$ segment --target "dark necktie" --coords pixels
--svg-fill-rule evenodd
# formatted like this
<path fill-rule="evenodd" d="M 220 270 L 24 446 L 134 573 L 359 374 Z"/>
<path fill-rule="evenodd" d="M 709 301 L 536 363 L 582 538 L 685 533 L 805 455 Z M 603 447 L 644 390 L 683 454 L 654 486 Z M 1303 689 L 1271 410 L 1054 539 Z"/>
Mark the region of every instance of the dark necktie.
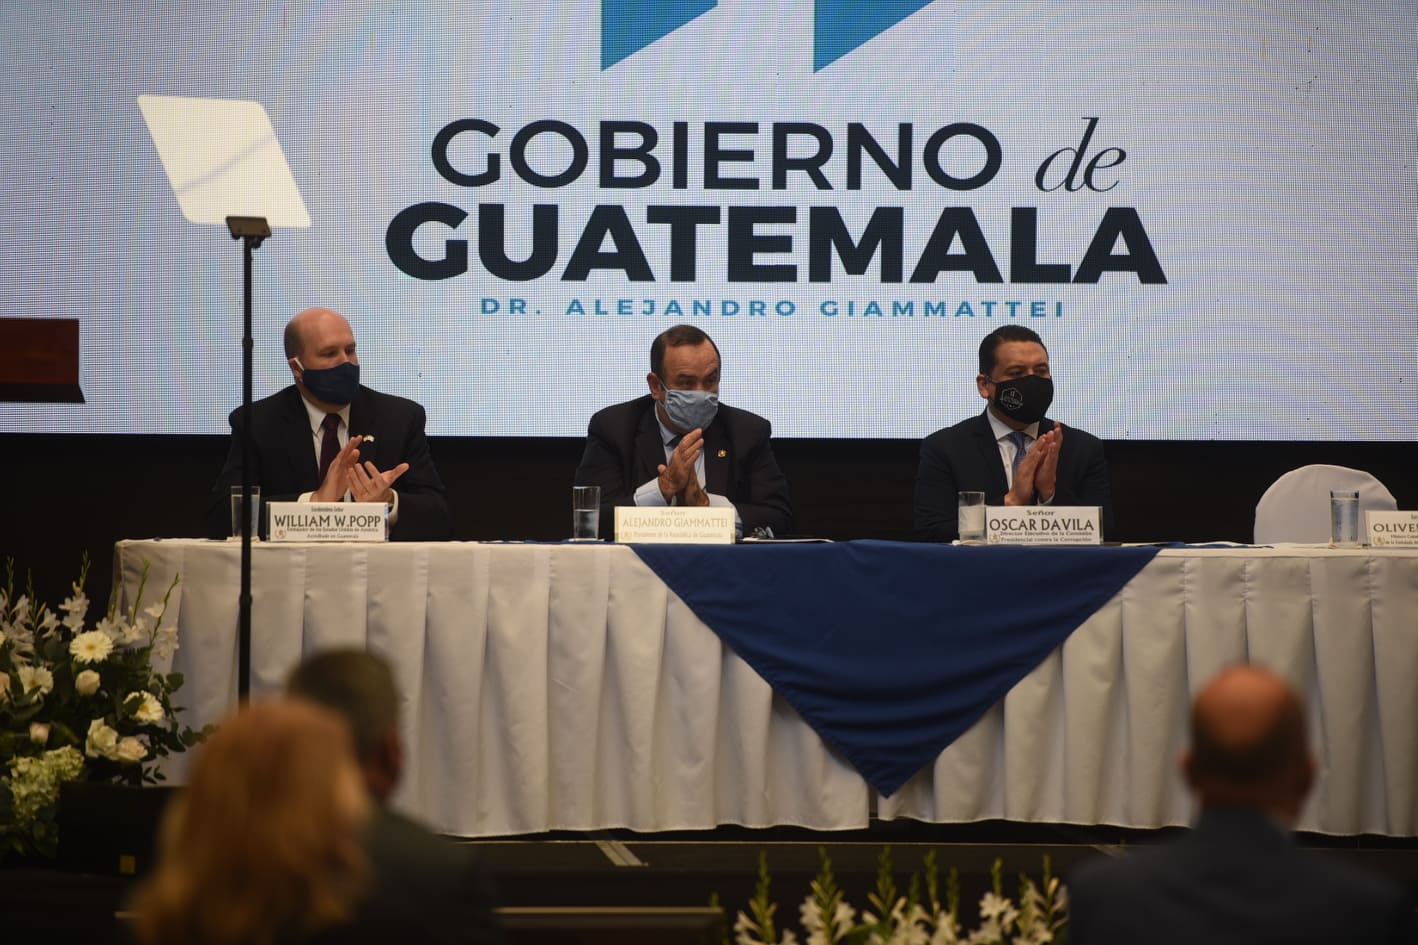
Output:
<path fill-rule="evenodd" d="M 326 415 L 322 423 L 323 432 L 320 453 L 318 482 L 323 484 L 329 467 L 340 451 L 338 432 L 340 418 L 338 414 L 332 413 Z"/>
<path fill-rule="evenodd" d="M 1017 480 L 1019 467 L 1027 451 L 1027 434 L 1021 431 L 1014 431 L 1005 436 L 1015 447 L 1015 454 L 1013 458 L 1011 470 L 1011 484 Z"/>

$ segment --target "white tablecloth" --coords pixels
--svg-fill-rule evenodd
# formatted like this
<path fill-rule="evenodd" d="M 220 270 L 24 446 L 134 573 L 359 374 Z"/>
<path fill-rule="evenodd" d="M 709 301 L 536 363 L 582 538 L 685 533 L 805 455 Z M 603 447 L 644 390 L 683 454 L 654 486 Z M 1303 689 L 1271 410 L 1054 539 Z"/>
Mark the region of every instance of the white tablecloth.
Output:
<path fill-rule="evenodd" d="M 441 543 L 369 545 L 261 544 L 253 549 L 252 693 L 274 692 L 303 653 L 334 645 L 366 646 L 389 657 L 402 691 L 408 768 L 395 802 L 451 835 L 475 836 L 624 827 L 645 831 L 786 824 L 828 829 L 864 828 L 873 814 L 951 823 L 987 819 L 1153 827 L 1188 823 L 1193 809 L 1175 764 L 1185 744 L 1189 697 L 1220 667 L 1242 659 L 1267 665 L 1291 679 L 1308 698 L 1320 779 L 1298 827 L 1327 833 L 1418 835 L 1418 552 L 1306 548 L 1167 549 L 958 740 L 892 797 L 880 797 L 624 546 Z M 187 676 L 178 700 L 193 726 L 219 719 L 235 702 L 239 545 L 222 541 L 120 541 L 115 562 L 120 588 L 130 601 L 146 562 L 150 592 L 181 575 L 168 612 L 182 643 L 172 666 Z"/>

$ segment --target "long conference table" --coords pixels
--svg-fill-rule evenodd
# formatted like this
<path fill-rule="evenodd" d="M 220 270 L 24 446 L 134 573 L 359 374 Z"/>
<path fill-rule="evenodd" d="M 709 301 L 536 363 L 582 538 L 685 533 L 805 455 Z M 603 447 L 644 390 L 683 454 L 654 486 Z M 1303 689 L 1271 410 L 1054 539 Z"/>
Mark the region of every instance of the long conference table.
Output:
<path fill-rule="evenodd" d="M 257 544 L 253 550 L 252 695 L 276 692 L 301 656 L 331 646 L 366 647 L 389 658 L 401 691 L 407 769 L 394 803 L 450 835 L 473 837 L 616 828 L 650 831 L 711 828 L 723 824 L 853 830 L 877 818 L 959 823 L 989 819 L 1151 828 L 1189 823 L 1194 807 L 1176 766 L 1186 742 L 1190 698 L 1217 669 L 1241 661 L 1266 665 L 1295 683 L 1307 702 L 1320 777 L 1297 827 L 1329 834 L 1418 835 L 1418 552 L 1389 549 L 1186 547 L 1151 549 L 1058 630 L 1031 576 L 1063 561 L 1057 580 L 1076 585 L 1081 552 L 1106 556 L 1111 549 L 1031 549 L 1034 557 L 995 555 L 988 549 L 876 542 L 812 546 L 647 549 L 600 543 Z M 237 702 L 239 544 L 198 540 L 120 541 L 113 564 L 125 607 L 146 580 L 145 607 L 177 577 L 165 622 L 178 627 L 180 647 L 163 670 L 183 672 L 183 720 L 195 727 L 221 719 Z M 971 662 L 975 653 L 1033 634 L 1032 647 Z M 936 708 L 935 696 L 968 689 L 977 706 Z M 927 723 L 924 738 L 896 738 L 899 720 Z M 800 674 L 811 653 L 827 658 L 826 677 Z M 899 741 L 906 759 L 881 761 L 875 748 Z M 710 629 L 737 616 L 747 614 L 746 630 Z M 180 782 L 187 762 L 179 756 L 167 772 Z M 998 678 L 998 698 L 975 682 Z M 1000 624 L 987 608 L 1013 615 Z"/>

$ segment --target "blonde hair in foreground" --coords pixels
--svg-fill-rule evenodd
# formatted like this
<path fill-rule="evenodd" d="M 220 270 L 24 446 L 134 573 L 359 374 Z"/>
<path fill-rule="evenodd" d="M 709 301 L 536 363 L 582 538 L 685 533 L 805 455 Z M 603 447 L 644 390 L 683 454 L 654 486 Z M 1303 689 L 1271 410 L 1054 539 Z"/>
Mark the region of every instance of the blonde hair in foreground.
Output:
<path fill-rule="evenodd" d="M 200 750 L 186 789 L 164 817 L 157 868 L 133 901 L 137 939 L 145 945 L 265 945 L 297 939 L 348 917 L 369 876 L 360 835 L 369 811 L 345 724 L 324 709 L 292 699 L 257 702 L 229 717 Z"/>

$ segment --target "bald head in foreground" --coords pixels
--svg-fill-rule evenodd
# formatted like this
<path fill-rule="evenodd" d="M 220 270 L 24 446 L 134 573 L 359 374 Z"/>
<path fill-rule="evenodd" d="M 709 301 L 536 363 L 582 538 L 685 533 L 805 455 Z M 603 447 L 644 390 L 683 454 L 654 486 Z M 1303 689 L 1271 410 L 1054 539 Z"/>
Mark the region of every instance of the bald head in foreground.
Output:
<path fill-rule="evenodd" d="M 1197 694 L 1191 716 L 1191 745 L 1181 761 L 1185 778 L 1202 807 L 1198 823 L 1182 840 L 1084 864 L 1071 883 L 1071 940 L 1079 945 L 1266 943 L 1349 943 L 1413 945 L 1418 938 L 1412 891 L 1360 870 L 1335 856 L 1301 849 L 1290 835 L 1315 779 L 1315 763 L 1307 747 L 1305 711 L 1298 695 L 1285 680 L 1262 668 L 1244 665 L 1224 669 Z"/>
<path fill-rule="evenodd" d="M 208 537 L 225 538 L 231 529 L 230 488 L 242 485 L 242 431 L 249 425 L 252 434 L 252 455 L 247 458 L 253 484 L 260 488 L 262 504 L 274 501 L 366 502 L 383 503 L 388 510 L 391 540 L 436 540 L 450 537 L 450 519 L 443 486 L 432 460 L 424 431 L 426 420 L 424 409 L 414 401 L 381 393 L 360 384 L 360 361 L 353 328 L 341 314 L 323 306 L 298 312 L 285 327 L 282 345 L 294 384 L 252 404 L 249 423 L 240 407 L 229 416 L 233 435 L 226 463 L 213 488 L 208 509 Z M 265 514 L 259 530 L 265 532 Z"/>

